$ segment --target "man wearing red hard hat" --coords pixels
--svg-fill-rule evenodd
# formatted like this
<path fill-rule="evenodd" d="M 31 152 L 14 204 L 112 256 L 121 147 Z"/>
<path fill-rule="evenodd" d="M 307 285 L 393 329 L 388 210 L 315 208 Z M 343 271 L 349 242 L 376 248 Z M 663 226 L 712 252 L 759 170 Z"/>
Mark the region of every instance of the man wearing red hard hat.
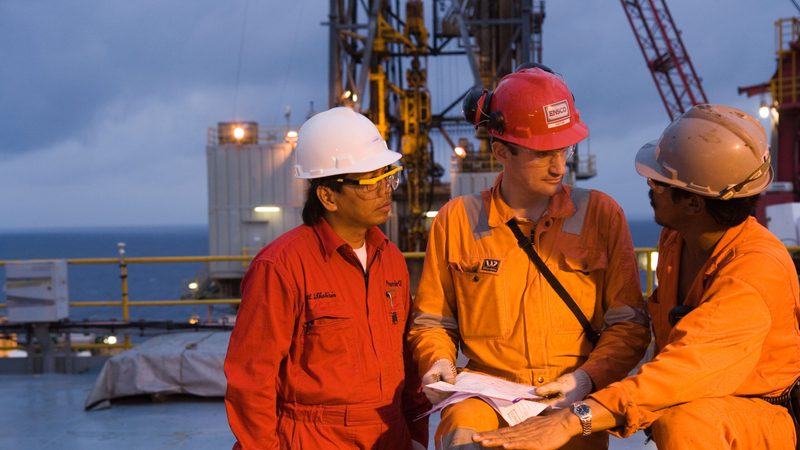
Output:
<path fill-rule="evenodd" d="M 493 91 L 478 92 L 466 98 L 464 108 L 468 120 L 489 132 L 493 156 L 504 166 L 493 187 L 480 194 L 455 198 L 443 207 L 433 221 L 420 285 L 414 304 L 409 339 L 425 385 L 437 381 L 455 382 L 455 360 L 459 348 L 469 360 L 464 370 L 531 385 L 556 408 L 571 408 L 588 394 L 624 377 L 640 361 L 650 338 L 630 232 L 621 207 L 608 196 L 596 190 L 581 189 L 562 183 L 575 145 L 589 135 L 574 103 L 573 96 L 562 78 L 542 66 L 519 70 L 504 77 Z M 444 408 L 435 440 L 437 448 L 483 448 L 472 440 L 472 434 L 508 425 L 484 400 L 471 398 Z M 607 435 L 601 433 L 573 439 L 564 449 L 607 448 Z M 433 403 L 442 400 L 432 391 L 425 391 Z"/>

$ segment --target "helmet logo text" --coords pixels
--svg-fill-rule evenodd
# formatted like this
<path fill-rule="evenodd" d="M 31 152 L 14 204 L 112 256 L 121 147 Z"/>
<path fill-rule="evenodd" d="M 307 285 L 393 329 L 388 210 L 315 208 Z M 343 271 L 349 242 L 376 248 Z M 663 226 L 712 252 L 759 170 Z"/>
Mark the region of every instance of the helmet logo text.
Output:
<path fill-rule="evenodd" d="M 570 123 L 570 113 L 568 104 L 566 100 L 563 100 L 558 102 L 547 105 L 543 107 L 548 128 L 556 127 Z"/>

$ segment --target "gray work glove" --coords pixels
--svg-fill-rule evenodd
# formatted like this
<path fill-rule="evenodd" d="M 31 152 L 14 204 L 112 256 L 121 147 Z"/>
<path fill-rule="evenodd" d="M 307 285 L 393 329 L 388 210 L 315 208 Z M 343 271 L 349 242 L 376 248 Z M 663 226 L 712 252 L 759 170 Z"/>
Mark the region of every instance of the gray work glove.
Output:
<path fill-rule="evenodd" d="M 424 387 L 429 384 L 441 381 L 454 384 L 457 373 L 455 366 L 449 359 L 441 359 L 434 362 L 428 370 L 423 376 L 421 381 L 423 388 L 423 392 L 432 404 L 439 403 L 451 395 L 451 393 L 441 392 Z"/>
<path fill-rule="evenodd" d="M 535 393 L 540 396 L 552 398 L 548 401 L 543 401 L 554 408 L 561 408 L 569 406 L 576 401 L 583 400 L 591 391 L 592 387 L 592 383 L 591 379 L 587 373 L 581 369 L 578 369 L 573 372 L 563 375 L 554 381 L 543 385 L 535 389 Z"/>

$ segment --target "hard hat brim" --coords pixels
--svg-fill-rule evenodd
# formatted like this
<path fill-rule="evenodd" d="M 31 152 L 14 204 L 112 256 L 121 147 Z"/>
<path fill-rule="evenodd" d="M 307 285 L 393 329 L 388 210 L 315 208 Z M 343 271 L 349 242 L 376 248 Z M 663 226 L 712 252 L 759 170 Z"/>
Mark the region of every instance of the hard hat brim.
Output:
<path fill-rule="evenodd" d="M 636 154 L 635 163 L 636 170 L 641 176 L 691 192 L 695 193 L 702 196 L 714 198 L 719 195 L 717 192 L 711 192 L 691 185 L 672 176 L 664 171 L 663 166 L 657 159 L 658 147 L 659 140 L 653 140 L 643 145 Z M 771 166 L 768 171 L 768 175 L 747 184 L 747 189 L 741 191 L 733 195 L 732 198 L 750 197 L 762 192 L 772 183 L 774 176 L 774 172 Z"/>
<path fill-rule="evenodd" d="M 367 159 L 362 160 L 354 164 L 348 165 L 344 167 L 313 171 L 301 172 L 295 176 L 299 179 L 312 179 L 345 174 L 354 174 L 371 172 L 396 162 L 402 158 L 402 154 L 388 149 L 379 152 Z"/>
<path fill-rule="evenodd" d="M 588 137 L 589 133 L 588 128 L 581 120 L 573 125 L 568 129 L 544 135 L 529 136 L 529 137 L 515 135 L 514 133 L 508 133 L 504 134 L 494 130 L 489 130 L 490 134 L 498 139 L 513 143 L 535 151 L 549 151 L 558 149 L 577 144 Z"/>
<path fill-rule="evenodd" d="M 635 167 L 638 174 L 644 177 L 652 179 L 661 182 L 673 185 L 675 184 L 675 180 L 674 180 L 666 174 L 661 173 L 659 169 L 661 165 L 656 158 L 656 153 L 658 145 L 658 140 L 653 140 L 643 145 L 638 151 L 635 158 Z"/>

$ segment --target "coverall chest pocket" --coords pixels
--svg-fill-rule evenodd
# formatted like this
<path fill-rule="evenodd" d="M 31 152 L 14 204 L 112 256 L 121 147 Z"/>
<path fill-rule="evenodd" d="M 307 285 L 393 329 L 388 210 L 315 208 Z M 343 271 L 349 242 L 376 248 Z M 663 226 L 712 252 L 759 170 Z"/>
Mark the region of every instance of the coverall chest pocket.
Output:
<path fill-rule="evenodd" d="M 387 363 L 402 377 L 404 370 L 403 357 L 405 330 L 407 319 L 407 291 L 401 289 L 391 288 L 385 291 L 384 298 L 384 309 L 385 325 L 384 329 L 388 345 L 385 349 L 392 356 L 387 358 Z"/>
<path fill-rule="evenodd" d="M 452 275 L 458 311 L 458 323 L 460 335 L 463 339 L 478 338 L 498 338 L 507 337 L 509 330 L 506 278 L 502 259 L 485 259 L 480 261 L 463 264 L 450 264 L 449 268 Z"/>
<path fill-rule="evenodd" d="M 346 309 L 342 307 L 340 298 L 313 300 L 307 304 L 303 328 L 304 342 L 300 357 L 302 364 L 310 375 L 316 374 L 324 377 L 329 386 L 351 386 L 354 380 L 360 379 L 359 374 L 363 365 L 359 358 L 359 354 L 362 349 L 358 348 L 357 329 L 353 318 Z"/>
<path fill-rule="evenodd" d="M 559 261 L 559 270 L 556 276 L 587 318 L 591 321 L 598 302 L 602 302 L 605 274 L 608 267 L 608 260 L 606 252 L 588 247 L 565 248 Z M 556 333 L 579 333 L 583 330 L 578 320 L 561 299 L 557 299 L 551 307 L 553 322 L 556 326 Z"/>

